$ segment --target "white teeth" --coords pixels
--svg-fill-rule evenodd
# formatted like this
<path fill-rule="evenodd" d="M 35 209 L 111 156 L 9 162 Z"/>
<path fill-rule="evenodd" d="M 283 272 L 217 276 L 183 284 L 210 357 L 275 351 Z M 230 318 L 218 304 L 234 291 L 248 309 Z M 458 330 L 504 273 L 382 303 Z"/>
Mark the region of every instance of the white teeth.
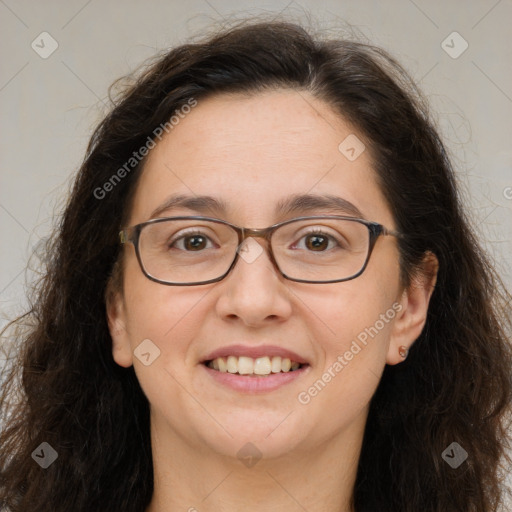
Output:
<path fill-rule="evenodd" d="M 243 356 L 238 357 L 234 356 L 229 356 L 226 358 L 220 357 L 213 360 L 208 363 L 208 367 L 221 372 L 228 372 L 233 374 L 237 373 L 241 375 L 252 375 L 267 376 L 273 373 L 287 372 L 296 370 L 300 368 L 300 363 L 296 362 L 292 362 L 289 358 L 282 358 L 278 356 L 271 357 L 267 356 L 261 357 L 254 359 L 249 357 Z"/>
<path fill-rule="evenodd" d="M 239 359 L 234 356 L 229 356 L 227 359 L 227 371 L 230 373 L 237 373 L 238 371 L 238 360 Z"/>
<path fill-rule="evenodd" d="M 242 356 L 238 358 L 238 373 L 242 375 L 246 375 L 254 373 L 254 360 L 251 358 L 243 356 Z"/>
<path fill-rule="evenodd" d="M 219 371 L 223 372 L 223 373 L 227 372 L 227 364 L 225 358 L 217 358 L 216 360 L 218 361 Z"/>
<path fill-rule="evenodd" d="M 257 358 L 254 363 L 254 373 L 258 375 L 267 375 L 271 373 L 271 362 L 269 357 L 265 356 L 266 357 Z"/>
<path fill-rule="evenodd" d="M 271 369 L 272 373 L 277 373 L 281 372 L 281 357 L 277 356 L 276 356 L 272 358 Z"/>

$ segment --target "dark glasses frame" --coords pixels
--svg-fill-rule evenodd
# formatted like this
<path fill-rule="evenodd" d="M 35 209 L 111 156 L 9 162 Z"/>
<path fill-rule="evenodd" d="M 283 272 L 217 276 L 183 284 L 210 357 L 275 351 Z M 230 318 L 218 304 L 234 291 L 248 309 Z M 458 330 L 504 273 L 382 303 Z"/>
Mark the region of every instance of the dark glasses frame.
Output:
<path fill-rule="evenodd" d="M 281 222 L 265 228 L 258 229 L 241 227 L 220 219 L 201 216 L 182 216 L 159 218 L 152 219 L 136 225 L 122 229 L 119 234 L 121 244 L 132 243 L 135 249 L 138 262 L 143 273 L 148 279 L 161 284 L 173 286 L 191 286 L 208 284 L 220 281 L 226 277 L 234 267 L 239 258 L 239 252 L 237 248 L 233 261 L 226 272 L 217 278 L 204 281 L 181 283 L 168 282 L 154 277 L 145 269 L 140 253 L 139 242 L 142 230 L 149 225 L 176 220 L 202 220 L 225 225 L 233 229 L 238 234 L 238 247 L 249 237 L 266 239 L 267 243 L 267 252 L 272 263 L 277 270 L 284 278 L 296 282 L 316 284 L 325 284 L 341 282 L 351 280 L 361 275 L 367 266 L 377 240 L 381 236 L 391 236 L 402 238 L 403 234 L 387 228 L 379 223 L 358 218 L 345 216 L 319 215 L 298 217 Z M 284 273 L 279 267 L 272 250 L 271 237 L 277 228 L 295 222 L 310 219 L 334 219 L 350 221 L 359 223 L 367 227 L 369 235 L 368 251 L 362 268 L 355 274 L 342 279 L 323 281 L 313 281 L 293 278 Z"/>

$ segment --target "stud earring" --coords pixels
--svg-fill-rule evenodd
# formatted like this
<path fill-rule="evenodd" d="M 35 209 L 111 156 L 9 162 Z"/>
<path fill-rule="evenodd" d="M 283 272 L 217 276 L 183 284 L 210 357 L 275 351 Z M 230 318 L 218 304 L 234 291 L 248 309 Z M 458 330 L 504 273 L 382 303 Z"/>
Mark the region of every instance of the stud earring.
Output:
<path fill-rule="evenodd" d="M 408 348 L 405 346 L 400 346 L 398 351 L 400 356 L 404 359 L 406 359 L 408 355 Z"/>

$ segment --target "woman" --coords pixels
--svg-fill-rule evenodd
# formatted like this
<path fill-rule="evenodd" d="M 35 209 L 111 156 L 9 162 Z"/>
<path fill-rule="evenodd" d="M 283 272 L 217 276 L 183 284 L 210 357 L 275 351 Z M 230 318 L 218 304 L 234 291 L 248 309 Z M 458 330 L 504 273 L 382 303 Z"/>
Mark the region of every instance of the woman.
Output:
<path fill-rule="evenodd" d="M 163 55 L 116 100 L 115 107 L 95 131 L 50 252 L 51 259 L 31 315 L 35 322 L 23 335 L 21 357 L 3 397 L 3 411 L 10 410 L 2 435 L 0 500 L 10 511 L 302 511 L 496 511 L 504 498 L 501 479 L 510 433 L 505 429 L 511 394 L 511 351 L 505 333 L 510 318 L 506 295 L 467 224 L 456 190 L 453 172 L 442 144 L 415 89 L 400 66 L 380 49 L 354 42 L 316 39 L 294 23 L 243 23 L 203 41 L 178 47 Z M 8 407 L 19 374 L 26 399 Z"/>

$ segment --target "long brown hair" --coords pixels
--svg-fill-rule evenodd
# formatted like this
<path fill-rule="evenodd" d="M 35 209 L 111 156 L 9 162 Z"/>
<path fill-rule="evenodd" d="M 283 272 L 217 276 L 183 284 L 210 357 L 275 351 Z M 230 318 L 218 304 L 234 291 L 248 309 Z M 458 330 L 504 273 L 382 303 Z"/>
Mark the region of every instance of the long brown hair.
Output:
<path fill-rule="evenodd" d="M 389 203 L 398 229 L 406 235 L 400 242 L 401 266 L 404 282 L 409 282 L 429 250 L 439 259 L 439 272 L 425 327 L 404 364 L 387 366 L 370 406 L 354 492 L 356 512 L 490 512 L 498 509 L 504 494 L 500 462 L 504 462 L 511 434 L 507 429 L 512 393 L 512 353 L 506 336 L 510 328 L 509 297 L 476 240 L 463 211 L 450 161 L 428 114 L 425 102 L 400 65 L 382 50 L 363 43 L 315 37 L 296 24 L 284 22 L 255 22 L 247 21 L 196 42 L 182 45 L 160 55 L 115 101 L 112 110 L 94 131 L 62 219 L 47 247 L 47 267 L 31 309 L 17 325 L 19 353 L 10 370 L 0 402 L 4 418 L 0 440 L 0 503 L 13 512 L 107 511 L 140 512 L 150 503 L 153 487 L 148 404 L 132 368 L 122 368 L 113 361 L 105 311 L 105 293 L 120 251 L 118 231 L 125 221 L 144 159 L 123 173 L 117 172 L 157 129 L 192 98 L 199 102 L 209 95 L 230 92 L 255 93 L 272 87 L 306 91 L 325 101 L 355 127 L 371 151 L 380 186 Z M 45 441 L 58 453 L 58 460 L 43 470 L 31 455 Z M 454 441 L 468 453 L 468 459 L 455 470 L 441 456 Z"/>

